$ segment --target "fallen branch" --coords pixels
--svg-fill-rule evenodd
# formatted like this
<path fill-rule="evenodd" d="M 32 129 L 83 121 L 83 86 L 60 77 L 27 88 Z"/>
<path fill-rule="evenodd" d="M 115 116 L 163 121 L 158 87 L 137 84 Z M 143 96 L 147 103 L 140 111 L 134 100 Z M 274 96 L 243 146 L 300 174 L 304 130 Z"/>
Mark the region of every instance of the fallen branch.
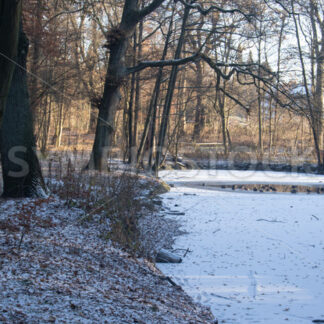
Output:
<path fill-rule="evenodd" d="M 262 219 L 258 219 L 255 221 L 262 221 L 274 223 L 284 223 L 286 222 L 276 220 L 272 220 Z"/>
<path fill-rule="evenodd" d="M 156 262 L 161 263 L 181 263 L 182 261 L 181 257 L 164 249 L 161 249 L 158 253 L 156 257 Z"/>

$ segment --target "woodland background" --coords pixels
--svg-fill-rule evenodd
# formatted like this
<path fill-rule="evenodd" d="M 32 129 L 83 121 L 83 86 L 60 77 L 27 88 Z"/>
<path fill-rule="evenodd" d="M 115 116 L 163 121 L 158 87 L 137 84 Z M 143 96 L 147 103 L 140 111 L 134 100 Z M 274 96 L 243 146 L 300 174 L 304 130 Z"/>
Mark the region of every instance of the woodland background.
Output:
<path fill-rule="evenodd" d="M 143 61 L 151 61 L 163 58 L 163 50 L 167 50 L 166 59 L 174 59 L 179 37 L 183 37 L 181 57 L 192 55 L 202 46 L 202 53 L 215 62 L 221 63 L 218 67 L 224 75 L 237 66 L 244 65 L 245 71 L 252 72 L 256 77 L 246 75 L 217 80 L 218 71 L 213 70 L 205 61 L 201 60 L 179 66 L 170 111 L 166 146 L 175 156 L 180 147 L 185 147 L 187 155 L 202 155 L 201 149 L 193 143 L 216 143 L 218 156 L 224 158 L 238 146 L 245 146 L 248 152 L 254 152 L 258 158 L 287 161 L 300 155 L 309 162 L 316 162 L 316 149 L 312 129 L 321 128 L 323 104 L 322 93 L 316 108 L 317 92 L 323 92 L 323 33 L 323 4 L 319 1 L 310 0 L 305 2 L 294 1 L 293 9 L 289 1 L 280 5 L 267 1 L 220 1 L 217 5 L 222 8 L 234 7 L 250 15 L 250 20 L 239 12 L 225 13 L 213 9 L 207 16 L 194 9 L 190 10 L 185 27 L 185 35 L 180 35 L 185 6 L 180 2 L 166 2 L 139 23 L 127 49 L 126 62 L 127 66 L 134 66 Z M 89 150 L 92 144 L 109 58 L 109 38 L 119 25 L 124 1 L 55 1 L 31 0 L 24 2 L 24 27 L 30 41 L 30 52 L 28 60 L 30 94 L 38 146 L 44 154 L 49 149 L 68 149 Z M 160 79 L 158 99 L 152 103 L 155 84 L 160 72 L 156 67 L 132 73 L 122 84 L 121 99 L 115 118 L 116 126 L 113 143 L 122 158 L 129 160 L 135 159 L 143 136 L 145 123 L 150 122 L 145 148 L 152 147 L 151 141 L 157 136 L 169 83 L 171 67 L 164 67 Z M 322 129 L 318 133 L 319 148 L 322 152 Z M 202 2 L 206 9 L 213 3 Z M 305 78 L 309 92 L 305 92 Z M 259 65 L 265 66 L 268 70 L 261 69 Z"/>
<path fill-rule="evenodd" d="M 263 162 L 304 163 L 317 163 L 319 172 L 323 169 L 323 103 L 324 35 L 323 2 L 318 0 L 300 1 L 203 1 L 152 1 L 106 1 L 24 0 L 22 14 L 23 28 L 29 40 L 29 54 L 27 60 L 29 94 L 37 145 L 45 157 L 49 150 L 73 150 L 88 152 L 92 149 L 93 168 L 102 169 L 101 161 L 107 154 L 138 166 L 145 165 L 156 170 L 162 165 L 169 152 L 176 161 L 180 154 L 192 158 L 229 160 L 234 152 L 237 159 Z"/>

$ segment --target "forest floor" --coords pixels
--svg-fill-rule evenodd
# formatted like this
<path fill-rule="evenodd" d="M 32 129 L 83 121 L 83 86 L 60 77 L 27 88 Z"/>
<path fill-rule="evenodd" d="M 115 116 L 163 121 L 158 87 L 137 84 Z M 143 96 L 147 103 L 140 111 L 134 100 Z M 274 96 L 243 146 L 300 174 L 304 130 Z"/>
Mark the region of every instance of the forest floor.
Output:
<path fill-rule="evenodd" d="M 173 249 L 189 251 L 181 264 L 159 264 L 159 269 L 169 276 L 197 301 L 211 308 L 212 312 L 216 314 L 220 323 L 248 324 L 253 323 L 271 324 L 296 323 L 324 323 L 324 276 L 323 272 L 324 258 L 324 202 L 322 189 L 324 181 L 324 175 L 253 171 L 193 170 L 159 172 L 160 177 L 173 186 L 170 192 L 164 195 L 165 207 L 169 212 L 169 218 L 181 222 L 182 229 L 188 233 L 177 238 Z M 269 188 L 279 188 L 283 186 L 293 188 L 292 193 L 273 191 Z M 250 190 L 244 186 L 257 187 L 256 183 L 265 187 L 256 191 Z M 317 188 L 306 193 L 299 190 L 300 185 L 303 188 Z"/>
<path fill-rule="evenodd" d="M 60 198 L 56 193 L 45 199 L 30 199 L 0 200 L 0 323 L 128 323 L 213 323 L 214 319 L 209 309 L 193 301 L 179 286 L 175 285 L 146 258 L 137 257 L 112 243 L 106 236 L 110 223 L 94 213 L 86 211 L 80 207 L 75 199 L 67 199 L 64 195 L 71 195 L 71 191 L 66 191 Z M 140 218 L 144 236 L 147 232 L 145 244 L 150 248 L 159 248 L 172 243 L 169 236 L 165 237 L 166 232 L 176 234 L 178 226 L 174 221 L 166 221 L 164 215 L 156 211 L 149 210 Z M 143 191 L 149 191 L 151 184 L 144 181 Z M 63 190 L 67 190 L 70 185 L 65 183 Z M 154 198 L 158 204 L 158 198 Z"/>

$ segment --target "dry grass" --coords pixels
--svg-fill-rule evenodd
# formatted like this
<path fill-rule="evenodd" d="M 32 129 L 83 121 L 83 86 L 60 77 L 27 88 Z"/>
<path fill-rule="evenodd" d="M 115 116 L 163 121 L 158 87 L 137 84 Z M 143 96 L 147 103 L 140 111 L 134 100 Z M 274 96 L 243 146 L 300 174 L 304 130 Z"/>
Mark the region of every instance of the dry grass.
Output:
<path fill-rule="evenodd" d="M 168 190 L 162 182 L 131 172 L 127 170 L 108 173 L 102 173 L 94 171 L 83 171 L 78 166 L 74 166 L 70 159 L 65 163 L 63 159 L 59 159 L 58 164 L 54 170 L 50 163 L 48 170 L 47 184 L 51 192 L 64 201 L 69 208 L 80 208 L 84 211 L 84 215 L 80 221 L 84 224 L 88 222 L 99 222 L 102 227 L 102 237 L 111 240 L 121 247 L 133 254 L 146 256 L 149 254 L 146 247 L 142 245 L 141 233 L 139 226 L 139 220 L 149 213 L 152 214 L 156 212 L 155 197 L 160 194 Z"/>

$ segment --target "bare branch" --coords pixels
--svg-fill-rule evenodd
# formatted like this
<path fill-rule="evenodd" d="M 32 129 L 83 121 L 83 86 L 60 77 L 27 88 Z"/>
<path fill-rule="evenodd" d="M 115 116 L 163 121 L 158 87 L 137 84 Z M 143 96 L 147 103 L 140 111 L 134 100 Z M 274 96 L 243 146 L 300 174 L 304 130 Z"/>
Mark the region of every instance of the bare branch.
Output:
<path fill-rule="evenodd" d="M 52 21 L 58 17 L 64 15 L 68 15 L 77 13 L 83 11 L 89 7 L 86 5 L 82 7 L 74 10 L 64 10 L 60 12 L 59 12 L 53 16 L 48 19 L 44 25 L 44 27 L 46 26 Z"/>
<path fill-rule="evenodd" d="M 193 55 L 182 59 L 163 60 L 153 61 L 143 61 L 141 62 L 136 66 L 129 68 L 128 68 L 126 73 L 127 75 L 136 72 L 138 72 L 149 67 L 159 67 L 172 66 L 176 66 L 183 65 L 187 63 L 197 61 L 195 60 L 199 59 L 199 53 L 198 55 L 197 53 Z"/>
<path fill-rule="evenodd" d="M 139 20 L 143 19 L 146 16 L 152 12 L 160 6 L 165 0 L 153 0 L 151 3 L 138 12 L 138 16 Z"/>
<path fill-rule="evenodd" d="M 225 74 L 221 71 L 219 63 L 216 63 L 206 55 L 201 53 L 200 56 L 212 69 L 224 79 L 229 80 L 234 73 L 235 73 L 236 69 L 234 68 L 227 74 Z"/>
<path fill-rule="evenodd" d="M 242 64 L 230 63 L 230 64 L 215 62 L 207 56 L 201 53 L 200 56 L 217 74 L 217 84 L 219 84 L 220 77 L 228 81 L 236 73 L 238 83 L 244 85 L 253 85 L 271 96 L 281 107 L 294 111 L 300 111 L 301 108 L 291 95 L 283 89 L 281 89 L 279 85 L 275 86 L 272 79 L 278 75 L 270 71 L 265 67 L 261 65 L 259 66 L 266 71 L 270 77 L 268 78 L 259 75 L 253 72 L 252 68 L 260 65 L 256 64 Z M 249 109 L 236 98 L 226 91 L 218 86 L 218 89 L 222 92 L 229 98 L 242 107 L 249 113 Z M 239 76 L 241 75 L 246 76 L 252 79 L 250 82 L 244 82 L 240 81 Z M 233 67 L 227 75 L 221 69 L 221 67 Z M 279 98 L 278 94 L 282 95 L 282 96 L 288 100 L 288 102 L 284 102 Z M 261 81 L 264 86 L 260 87 L 259 86 L 257 81 Z"/>
<path fill-rule="evenodd" d="M 234 97 L 226 91 L 223 88 L 219 87 L 219 90 L 224 93 L 224 94 L 238 105 L 242 107 L 248 114 L 250 113 L 250 109 L 247 107 L 236 98 Z"/>
<path fill-rule="evenodd" d="M 183 5 L 191 8 L 194 9 L 198 10 L 201 14 L 206 15 L 213 11 L 217 11 L 223 13 L 230 13 L 235 14 L 233 13 L 238 13 L 245 17 L 250 23 L 251 19 L 252 18 L 256 18 L 256 15 L 252 14 L 247 14 L 242 11 L 239 9 L 225 9 L 221 7 L 214 5 L 210 6 L 208 9 L 204 9 L 201 4 L 196 3 L 194 4 L 189 3 L 185 0 L 177 0 L 175 1 L 180 1 Z"/>

